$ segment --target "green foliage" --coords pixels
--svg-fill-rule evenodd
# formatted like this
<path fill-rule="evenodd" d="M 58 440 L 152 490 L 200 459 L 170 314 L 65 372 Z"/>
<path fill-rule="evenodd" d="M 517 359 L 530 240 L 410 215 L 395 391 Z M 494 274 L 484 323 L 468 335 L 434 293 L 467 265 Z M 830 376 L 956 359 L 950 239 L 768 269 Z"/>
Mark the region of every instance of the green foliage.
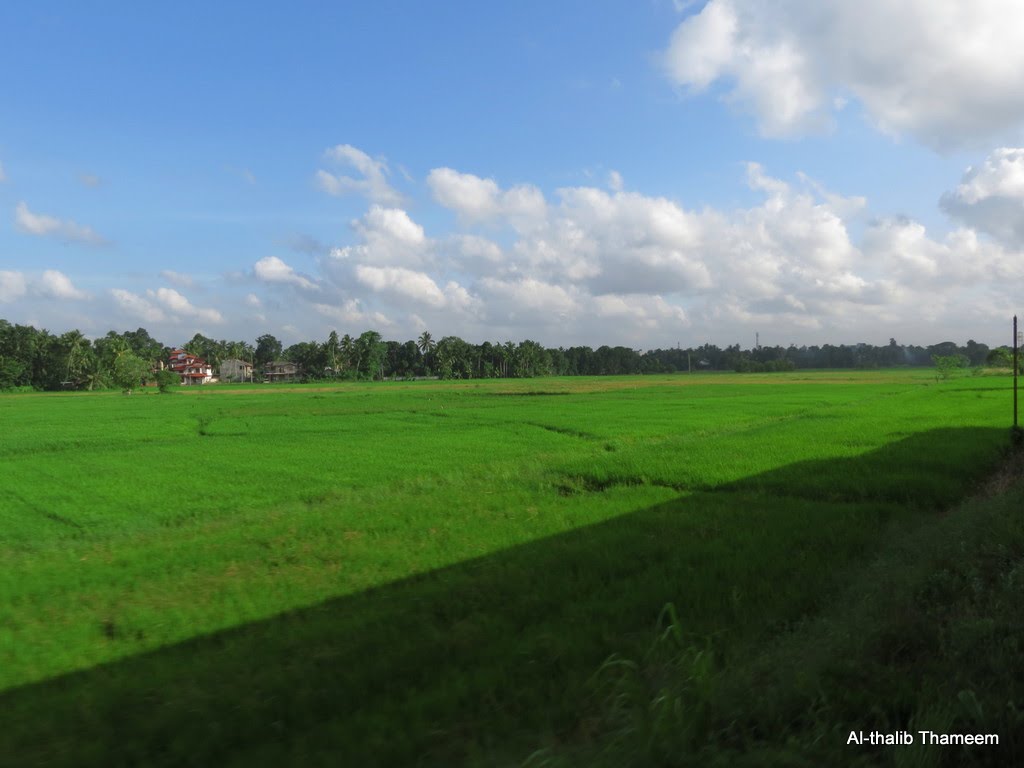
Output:
<path fill-rule="evenodd" d="M 358 362 L 356 369 L 360 378 L 371 379 L 384 377 L 383 366 L 385 360 L 386 348 L 379 333 L 375 331 L 366 331 L 355 341 L 354 345 Z"/>
<path fill-rule="evenodd" d="M 764 361 L 764 362 L 753 360 L 745 356 L 737 360 L 735 367 L 736 372 L 745 373 L 759 373 L 790 372 L 796 369 L 795 363 L 791 360 L 786 358 L 781 358 Z"/>
<path fill-rule="evenodd" d="M 277 338 L 270 334 L 265 334 L 260 336 L 256 340 L 256 346 L 254 352 L 255 364 L 258 369 L 262 370 L 263 366 L 280 358 L 282 354 L 282 344 Z"/>
<path fill-rule="evenodd" d="M 158 386 L 159 392 L 167 394 L 172 392 L 181 384 L 181 377 L 175 371 L 168 369 L 161 369 L 155 373 L 154 378 Z"/>
<path fill-rule="evenodd" d="M 114 383 L 126 394 L 130 394 L 137 388 L 144 385 L 145 381 L 151 374 L 150 365 L 144 360 L 130 352 L 124 352 L 115 359 L 113 367 L 112 376 Z"/>
<path fill-rule="evenodd" d="M 945 380 L 952 378 L 954 374 L 966 369 L 969 365 L 969 361 L 965 356 L 957 354 L 951 355 L 933 355 L 932 359 L 936 372 L 936 377 Z"/>
<path fill-rule="evenodd" d="M 441 378 L 528 378 L 551 375 L 613 375 L 732 370 L 755 373 L 821 368 L 875 369 L 886 366 L 932 366 L 932 356 L 961 356 L 975 367 L 993 357 L 987 346 L 970 340 L 960 348 L 951 340 L 927 347 L 899 345 L 893 337 L 884 348 L 865 344 L 743 348 L 737 343 L 723 349 L 709 343 L 696 348 L 653 349 L 645 352 L 621 346 L 545 348 L 533 340 L 471 343 L 450 335 L 437 342 L 427 330 L 416 339 L 403 342 L 385 339 L 372 330 L 357 338 L 332 331 L 325 342 L 301 341 L 283 351 L 281 342 L 269 333 L 259 337 L 255 346 L 243 341 L 216 340 L 197 333 L 184 347 L 215 367 L 230 357 L 254 362 L 257 370 L 282 357 L 298 363 L 306 380 L 415 378 L 437 376 Z M 31 386 L 42 389 L 97 389 L 108 385 L 115 359 L 128 351 L 154 365 L 170 353 L 143 328 L 121 333 L 112 331 L 91 343 L 77 330 L 58 336 L 27 326 L 14 326 L 0 319 L 0 388 Z"/>

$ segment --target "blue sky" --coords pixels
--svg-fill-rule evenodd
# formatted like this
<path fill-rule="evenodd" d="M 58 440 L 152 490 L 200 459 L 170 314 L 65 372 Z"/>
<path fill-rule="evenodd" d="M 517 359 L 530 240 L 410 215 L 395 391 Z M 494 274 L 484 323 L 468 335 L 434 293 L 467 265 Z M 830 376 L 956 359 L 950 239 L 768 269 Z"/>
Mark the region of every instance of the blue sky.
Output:
<path fill-rule="evenodd" d="M 195 333 L 250 340 L 267 331 L 289 342 L 375 328 L 389 338 L 409 339 L 424 329 L 473 341 L 534 338 L 548 345 L 619 343 L 641 348 L 693 343 L 791 343 L 1000 340 L 1018 299 L 1024 238 L 1024 82 L 1024 19 L 1008 1 L 863 3 L 855 19 L 840 1 L 794 2 L 775 7 L 746 0 L 652 2 L 450 3 L 145 4 L 13 3 L 0 6 L 0 240 L 0 317 L 60 331 L 76 326 L 91 335 L 143 326 L 167 343 L 182 343 Z"/>

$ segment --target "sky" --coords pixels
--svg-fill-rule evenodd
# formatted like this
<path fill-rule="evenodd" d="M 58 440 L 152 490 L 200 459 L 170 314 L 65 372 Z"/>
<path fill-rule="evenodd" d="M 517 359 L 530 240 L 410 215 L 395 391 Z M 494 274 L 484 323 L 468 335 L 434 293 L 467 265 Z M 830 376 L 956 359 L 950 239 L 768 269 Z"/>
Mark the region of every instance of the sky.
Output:
<path fill-rule="evenodd" d="M 287 344 L 374 329 L 389 339 L 457 335 L 471 342 L 533 339 L 547 346 L 619 344 L 638 349 L 705 344 L 790 344 L 986 342 L 1010 343 L 1010 318 L 1024 306 L 1024 18 L 1017 0 L 785 0 L 482 2 L 88 3 L 0 3 L 0 318 L 60 332 L 76 327 L 90 336 L 144 327 L 166 344 L 181 344 L 196 334 L 249 341 L 270 332 Z"/>

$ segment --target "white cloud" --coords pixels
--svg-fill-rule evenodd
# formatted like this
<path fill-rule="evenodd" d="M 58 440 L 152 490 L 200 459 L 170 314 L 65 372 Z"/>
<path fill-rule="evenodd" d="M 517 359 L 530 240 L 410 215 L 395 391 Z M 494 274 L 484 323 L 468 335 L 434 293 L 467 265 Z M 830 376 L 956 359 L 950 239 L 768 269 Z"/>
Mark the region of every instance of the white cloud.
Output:
<path fill-rule="evenodd" d="M 350 334 L 373 327 L 404 340 L 428 327 L 437 336 L 456 334 L 469 340 L 534 338 L 547 344 L 629 344 L 644 347 L 703 342 L 746 343 L 760 330 L 764 342 L 839 343 L 892 337 L 923 344 L 964 335 L 988 341 L 1006 311 L 1017 311 L 1016 294 L 1024 274 L 1021 246 L 985 236 L 978 210 L 993 200 L 1019 203 L 1021 150 L 1000 148 L 975 169 L 969 169 L 944 204 L 961 206 L 960 218 L 977 224 L 947 234 L 903 218 L 867 218 L 867 200 L 856 195 L 839 194 L 799 172 L 793 178 L 778 179 L 757 163 L 747 164 L 745 182 L 757 201 L 733 210 L 691 209 L 670 198 L 625 191 L 610 174 L 589 185 L 558 189 L 550 201 L 481 185 L 495 206 L 487 210 L 489 238 L 472 230 L 479 218 L 459 217 L 465 226 L 435 239 L 403 209 L 374 204 L 351 225 L 351 241 L 316 260 L 316 276 L 302 274 L 275 255 L 258 260 L 247 277 L 271 285 L 291 286 L 286 302 L 249 284 L 237 297 L 198 308 L 183 294 L 188 276 L 167 270 L 161 275 L 178 287 L 135 292 L 115 288 L 106 303 L 152 328 L 160 325 L 177 334 L 192 324 L 223 322 L 229 337 L 249 335 L 254 320 L 272 332 L 287 321 L 300 339 L 314 328 L 343 327 Z M 37 278 L 21 272 L 0 272 L 0 300 L 40 304 L 45 296 L 85 297 L 69 279 L 52 269 Z M 527 228 L 512 223 L 525 211 L 534 224 Z M 486 181 L 452 170 L 452 179 Z"/>
<path fill-rule="evenodd" d="M 362 303 L 357 299 L 349 299 L 336 306 L 322 303 L 313 303 L 313 309 L 320 315 L 348 326 L 362 327 L 371 326 L 389 327 L 394 324 L 387 316 L 377 311 L 363 309 Z"/>
<path fill-rule="evenodd" d="M 306 290 L 314 291 L 321 290 L 312 280 L 300 274 L 278 257 L 270 256 L 260 259 L 254 266 L 254 273 L 257 279 L 269 283 L 293 285 Z"/>
<path fill-rule="evenodd" d="M 507 260 L 502 248 L 496 243 L 486 238 L 470 234 L 456 234 L 449 237 L 444 246 L 445 251 L 451 264 L 457 269 L 477 275 L 482 275 L 503 272 Z"/>
<path fill-rule="evenodd" d="M 356 280 L 376 292 L 390 292 L 398 296 L 425 304 L 436 309 L 444 306 L 446 302 L 444 294 L 430 276 L 424 273 L 403 268 L 356 265 L 355 270 Z"/>
<path fill-rule="evenodd" d="M 61 220 L 52 216 L 32 213 L 25 202 L 18 202 L 15 211 L 15 224 L 20 231 L 37 236 L 53 236 L 66 241 L 71 241 L 94 245 L 101 245 L 106 244 L 106 240 L 90 228 L 82 226 L 71 220 Z"/>
<path fill-rule="evenodd" d="M 83 300 L 88 298 L 88 294 L 76 288 L 67 276 L 56 270 L 45 270 L 36 285 L 36 289 L 41 295 L 59 299 Z"/>
<path fill-rule="evenodd" d="M 4 170 L 2 162 L 0 162 L 0 183 L 7 181 L 7 177 Z"/>
<path fill-rule="evenodd" d="M 412 220 L 404 210 L 373 205 L 363 219 L 353 222 L 353 226 L 369 241 L 380 239 L 411 247 L 418 247 L 424 244 L 426 240 L 423 228 Z"/>
<path fill-rule="evenodd" d="M 84 186 L 91 188 L 95 188 L 100 186 L 102 182 L 100 178 L 94 174 L 88 173 L 82 173 L 78 175 L 78 181 Z"/>
<path fill-rule="evenodd" d="M 496 320 L 510 320 L 527 325 L 556 325 L 577 310 L 578 304 L 566 287 L 531 278 L 508 280 L 487 277 L 480 281 L 481 294 L 489 314 Z"/>
<path fill-rule="evenodd" d="M 381 266 L 394 266 L 415 267 L 420 266 L 430 260 L 431 244 L 420 225 L 412 220 L 404 210 L 373 205 L 363 217 L 352 222 L 352 228 L 364 241 L 359 244 L 332 249 L 328 256 L 327 263 L 336 268 L 357 263 Z"/>
<path fill-rule="evenodd" d="M 0 270 L 0 302 L 12 302 L 22 297 L 27 293 L 27 281 L 23 273 L 15 271 Z"/>
<path fill-rule="evenodd" d="M 502 217 L 517 229 L 528 229 L 540 225 L 546 212 L 547 206 L 542 192 L 534 185 L 517 185 L 503 192 L 493 179 L 484 179 L 471 174 L 462 173 L 447 167 L 432 169 L 427 178 L 427 183 L 431 190 L 435 200 L 443 206 L 454 211 L 467 222 L 480 222 Z"/>
<path fill-rule="evenodd" d="M 447 167 L 432 169 L 427 178 L 427 182 L 437 202 L 469 219 L 485 219 L 497 215 L 500 210 L 499 199 L 500 191 L 497 183 L 491 179 L 483 179 L 473 175 L 461 173 Z"/>
<path fill-rule="evenodd" d="M 980 240 L 974 230 L 963 228 L 955 230 L 941 240 L 933 239 L 919 222 L 901 218 L 891 218 L 876 221 L 865 234 L 863 247 L 867 256 L 904 290 L 954 291 L 960 288 L 986 283 L 1000 286 L 1018 283 L 1024 276 L 1024 255 L 1018 251 L 1008 250 L 999 244 Z"/>
<path fill-rule="evenodd" d="M 989 155 L 982 166 L 977 168 L 969 167 L 964 174 L 960 184 L 954 190 L 943 195 L 940 202 L 942 208 L 949 214 L 967 225 L 991 236 L 1011 247 L 1024 248 L 1024 148 L 998 148 Z"/>
<path fill-rule="evenodd" d="M 593 298 L 594 312 L 598 318 L 610 319 L 620 323 L 627 323 L 646 329 L 658 331 L 667 326 L 667 329 L 680 329 L 688 327 L 690 323 L 686 313 L 682 308 L 667 301 L 661 296 L 604 294 Z"/>
<path fill-rule="evenodd" d="M 613 194 L 591 187 L 560 189 L 561 204 L 552 215 L 552 224 L 535 236 L 523 239 L 518 251 L 526 255 L 529 266 L 551 277 L 558 275 L 576 281 L 585 281 L 591 290 L 601 293 L 673 292 L 697 290 L 709 286 L 710 277 L 701 257 L 702 229 L 700 217 L 684 210 L 672 201 L 624 192 Z"/>
<path fill-rule="evenodd" d="M 193 318 L 205 322 L 218 324 L 223 322 L 223 317 L 217 309 L 196 307 L 184 296 L 176 290 L 162 287 L 155 290 L 146 290 L 147 297 L 180 318 Z"/>
<path fill-rule="evenodd" d="M 338 163 L 352 167 L 361 174 L 363 178 L 357 178 L 341 175 L 336 175 L 322 169 L 318 170 L 315 178 L 319 187 L 327 193 L 335 196 L 353 192 L 364 195 L 371 201 L 386 204 L 400 204 L 403 197 L 388 184 L 389 169 L 385 160 L 372 158 L 364 152 L 348 144 L 334 146 L 325 152 L 325 157 Z"/>
<path fill-rule="evenodd" d="M 710 0 L 699 13 L 689 16 L 675 29 L 662 61 L 671 80 L 695 93 L 724 82 L 725 98 L 754 114 L 764 136 L 784 136 L 820 130 L 832 122 L 832 110 L 855 97 L 879 129 L 890 134 L 909 134 L 932 147 L 945 148 L 974 144 L 1005 136 L 1017 136 L 1024 121 L 1024 91 L 1018 86 L 1024 66 L 1024 25 L 1017 23 L 1020 11 L 1017 0 L 908 0 L 894 4 L 891 0 L 794 0 L 783 3 L 764 3 L 757 0 Z"/>
<path fill-rule="evenodd" d="M 141 296 L 122 289 L 111 289 L 110 293 L 115 303 L 125 314 L 146 322 L 162 322 L 167 320 L 167 316 L 163 310 Z"/>

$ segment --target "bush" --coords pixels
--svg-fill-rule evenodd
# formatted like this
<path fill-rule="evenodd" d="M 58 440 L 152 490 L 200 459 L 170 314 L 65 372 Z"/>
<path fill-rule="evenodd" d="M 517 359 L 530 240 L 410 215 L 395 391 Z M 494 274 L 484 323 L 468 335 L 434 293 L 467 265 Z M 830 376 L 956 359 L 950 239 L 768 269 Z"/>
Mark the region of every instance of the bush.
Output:
<path fill-rule="evenodd" d="M 961 370 L 967 367 L 969 363 L 968 359 L 962 355 L 933 355 L 932 358 L 936 371 L 936 377 L 944 380 L 951 378 L 956 371 Z"/>
<path fill-rule="evenodd" d="M 174 387 L 180 386 L 180 377 L 175 371 L 168 369 L 164 369 L 157 372 L 154 377 L 160 392 L 166 394 L 171 393 Z"/>

